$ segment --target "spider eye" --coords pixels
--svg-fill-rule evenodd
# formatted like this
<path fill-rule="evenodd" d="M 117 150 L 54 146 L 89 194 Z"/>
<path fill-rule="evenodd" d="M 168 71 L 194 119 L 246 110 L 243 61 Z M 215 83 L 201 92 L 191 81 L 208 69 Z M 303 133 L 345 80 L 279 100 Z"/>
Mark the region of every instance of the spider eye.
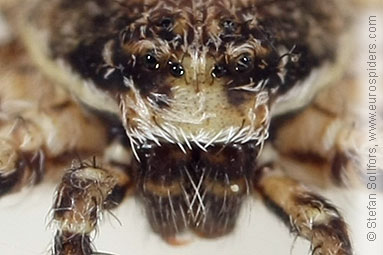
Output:
<path fill-rule="evenodd" d="M 169 64 L 170 72 L 174 77 L 179 77 L 183 76 L 185 72 L 183 66 L 179 63 L 174 62 L 170 61 L 167 63 Z"/>
<path fill-rule="evenodd" d="M 247 71 L 251 68 L 252 64 L 252 60 L 250 56 L 246 55 L 242 55 L 238 60 L 235 66 L 235 71 L 242 73 Z"/>
<path fill-rule="evenodd" d="M 221 26 L 226 34 L 231 34 L 235 33 L 235 32 L 237 29 L 237 23 L 232 20 L 228 19 L 221 21 Z"/>
<path fill-rule="evenodd" d="M 158 26 L 166 30 L 170 30 L 172 28 L 173 24 L 173 19 L 169 17 L 165 17 L 159 22 Z"/>
<path fill-rule="evenodd" d="M 222 77 L 223 76 L 227 73 L 227 69 L 222 65 L 215 65 L 213 69 L 211 74 L 212 74 L 213 77 L 218 78 Z"/>
<path fill-rule="evenodd" d="M 160 66 L 160 65 L 157 59 L 154 55 L 149 53 L 149 54 L 144 55 L 143 59 L 144 65 L 147 69 L 152 70 L 158 70 Z"/>

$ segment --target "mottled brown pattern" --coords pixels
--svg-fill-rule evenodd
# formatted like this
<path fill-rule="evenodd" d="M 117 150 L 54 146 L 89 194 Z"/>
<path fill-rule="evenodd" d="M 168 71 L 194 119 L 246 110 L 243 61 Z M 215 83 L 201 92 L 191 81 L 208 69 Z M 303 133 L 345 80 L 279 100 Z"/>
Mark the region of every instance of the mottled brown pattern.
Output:
<path fill-rule="evenodd" d="M 144 205 L 152 227 L 154 231 L 160 233 L 163 238 L 167 239 L 172 238 L 188 228 L 205 237 L 216 237 L 228 233 L 234 228 L 237 216 L 245 196 L 251 192 L 255 164 L 254 155 L 258 154 L 258 149 L 255 145 L 251 144 L 212 148 L 205 152 L 201 151 L 196 148 L 183 154 L 176 145 L 164 145 L 160 147 L 155 146 L 144 148 L 138 150 L 141 160 L 137 174 L 137 192 Z"/>
<path fill-rule="evenodd" d="M 53 254 L 62 255 L 89 255 L 93 253 L 93 249 L 91 246 L 91 241 L 89 236 L 88 235 L 68 233 L 69 232 L 57 232 L 55 238 L 55 245 L 53 250 Z"/>
<path fill-rule="evenodd" d="M 124 174 L 120 172 L 107 171 L 96 166 L 96 162 L 90 163 L 81 162 L 78 166 L 74 166 L 66 172 L 57 190 L 55 201 L 52 208 L 53 214 L 53 221 L 59 227 L 55 237 L 52 253 L 56 255 L 89 255 L 93 253 L 93 249 L 90 239 L 90 234 L 94 231 L 97 226 L 99 219 L 105 211 L 116 207 L 122 200 L 130 186 L 130 179 Z"/>
<path fill-rule="evenodd" d="M 295 92 L 288 103 L 293 103 L 301 95 L 293 89 L 305 86 L 315 93 L 318 89 L 302 81 L 327 64 L 338 70 L 340 39 L 348 28 L 348 12 L 343 0 L 220 0 L 216 1 L 128 0 L 109 1 L 97 0 L 33 0 L 4 9 L 19 42 L 0 46 L 0 164 L 0 195 L 6 195 L 31 180 L 38 184 L 51 169 L 62 177 L 52 209 L 57 231 L 52 251 L 54 255 L 89 255 L 95 252 L 90 239 L 103 213 L 116 207 L 133 191 L 143 206 L 151 228 L 169 243 L 176 243 L 179 234 L 189 230 L 202 237 L 213 238 L 230 233 L 234 228 L 244 200 L 251 194 L 260 194 L 266 206 L 285 222 L 294 233 L 310 241 L 313 254 L 352 255 L 352 250 L 346 225 L 336 207 L 304 186 L 309 176 L 319 185 L 330 183 L 343 184 L 343 177 L 355 172 L 356 166 L 349 149 L 356 128 L 350 102 L 357 101 L 355 84 L 346 79 L 331 81 L 332 85 L 323 89 L 311 102 L 309 97 L 305 104 L 287 109 L 283 116 L 273 116 L 279 99 L 286 100 L 286 93 Z M 83 161 L 90 155 L 94 156 L 91 164 Z M 61 159 L 65 169 L 53 163 Z"/>
<path fill-rule="evenodd" d="M 346 156 L 347 155 L 340 153 L 342 152 L 338 152 L 334 157 L 331 165 L 331 169 L 332 175 L 334 179 L 335 183 L 339 184 L 337 185 L 342 185 L 344 180 L 342 174 L 347 167 L 347 166 L 350 162 L 350 157 Z"/>
<path fill-rule="evenodd" d="M 335 58 L 339 34 L 344 28 L 347 22 L 338 10 L 342 5 L 330 0 L 318 1 L 291 0 L 287 1 L 167 1 L 146 1 L 145 5 L 139 1 L 105 1 L 85 0 L 74 3 L 62 0 L 42 1 L 30 17 L 31 22 L 48 31 L 49 52 L 56 58 L 63 58 L 71 64 L 75 71 L 84 77 L 94 80 L 96 84 L 106 90 L 123 89 L 123 76 L 136 75 L 144 70 L 136 69 L 129 59 L 133 49 L 136 58 L 145 53 L 141 40 L 153 41 L 155 47 L 162 47 L 164 42 L 169 42 L 170 51 L 166 58 L 176 54 L 179 58 L 185 51 L 185 47 L 193 46 L 198 51 L 207 48 L 211 57 L 217 60 L 235 58 L 228 49 L 233 46 L 239 47 L 254 39 L 259 40 L 261 48 L 257 52 L 253 67 L 257 72 L 236 75 L 233 71 L 233 63 L 224 63 L 230 73 L 227 81 L 233 81 L 232 86 L 248 83 L 250 77 L 256 81 L 268 78 L 271 86 L 281 86 L 280 91 L 287 91 L 298 81 L 309 75 L 312 69 L 319 66 L 324 62 Z M 300 58 L 297 62 L 289 62 L 285 67 L 288 72 L 282 82 L 276 74 L 278 70 L 278 51 L 283 48 Z M 113 41 L 112 51 L 120 57 L 126 47 L 130 53 L 122 60 L 126 62 L 120 63 L 115 57 L 111 63 L 102 56 L 103 48 Z M 121 65 L 125 68 L 117 70 L 104 81 L 105 68 L 117 66 Z M 139 88 L 151 82 L 147 74 L 143 73 L 145 80 L 135 79 Z M 242 95 L 233 94 L 229 96 L 234 105 L 241 101 Z M 266 69 L 259 69 L 258 65 L 263 61 L 269 65 Z M 169 76 L 164 72 L 161 76 Z M 47 15 L 40 15 L 42 11 Z"/>
<path fill-rule="evenodd" d="M 313 232 L 314 233 L 310 233 L 312 239 L 319 239 L 315 242 L 314 240 L 315 245 L 313 248 L 313 254 L 321 254 L 325 253 L 330 252 L 333 247 L 339 246 L 337 251 L 331 251 L 341 255 L 346 254 L 352 254 L 352 247 L 347 232 L 348 232 L 346 223 L 336 208 L 322 197 L 318 195 L 308 192 L 308 193 L 296 196 L 295 200 L 299 207 L 303 207 L 314 208 L 320 212 L 328 214 L 328 219 L 318 223 L 314 221 L 311 227 Z M 300 230 L 295 229 L 296 232 Z"/>
<path fill-rule="evenodd" d="M 322 197 L 312 192 L 294 180 L 287 177 L 273 176 L 265 176 L 255 187 L 259 192 L 264 200 L 265 204 L 279 217 L 285 222 L 293 233 L 304 237 L 310 240 L 312 244 L 311 251 L 313 255 L 325 254 L 352 255 L 352 247 L 348 236 L 348 232 L 346 224 L 336 208 Z"/>

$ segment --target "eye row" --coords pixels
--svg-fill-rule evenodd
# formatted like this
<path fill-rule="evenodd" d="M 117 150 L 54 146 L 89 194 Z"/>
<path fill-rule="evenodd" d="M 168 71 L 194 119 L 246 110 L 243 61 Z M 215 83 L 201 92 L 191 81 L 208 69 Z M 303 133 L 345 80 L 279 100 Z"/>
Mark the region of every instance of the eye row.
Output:
<path fill-rule="evenodd" d="M 238 59 L 237 60 L 233 68 L 235 72 L 240 73 L 238 74 L 244 73 L 252 69 L 253 67 L 253 61 L 251 57 L 247 55 L 243 55 Z M 227 65 L 221 64 L 216 64 L 213 69 L 212 72 L 212 76 L 216 78 L 219 78 L 224 76 L 229 73 L 229 70 Z"/>
<path fill-rule="evenodd" d="M 234 70 L 238 73 L 243 73 L 247 71 L 252 69 L 253 63 L 251 56 L 244 55 L 238 58 L 234 66 Z M 143 56 L 143 61 L 144 65 L 148 70 L 155 71 L 160 69 L 160 63 L 156 57 L 153 54 L 149 53 Z M 184 67 L 180 63 L 169 60 L 167 64 L 169 71 L 174 77 L 179 77 L 183 76 L 185 72 Z M 216 64 L 213 69 L 211 75 L 216 78 L 224 77 L 228 73 L 228 69 L 226 65 L 220 64 Z"/>
<path fill-rule="evenodd" d="M 160 68 L 160 64 L 156 57 L 152 54 L 149 53 L 149 54 L 144 55 L 144 65 L 148 70 L 155 71 L 159 69 Z M 184 75 L 185 72 L 183 66 L 179 63 L 169 60 L 167 63 L 169 70 L 172 75 L 176 77 L 180 77 Z"/>
<path fill-rule="evenodd" d="M 233 20 L 231 19 L 222 19 L 219 24 L 219 25 L 225 34 L 232 34 L 236 32 L 239 26 L 239 24 Z M 172 17 L 164 16 L 156 23 L 157 26 L 165 30 L 170 31 L 171 31 L 174 26 L 174 20 Z"/>

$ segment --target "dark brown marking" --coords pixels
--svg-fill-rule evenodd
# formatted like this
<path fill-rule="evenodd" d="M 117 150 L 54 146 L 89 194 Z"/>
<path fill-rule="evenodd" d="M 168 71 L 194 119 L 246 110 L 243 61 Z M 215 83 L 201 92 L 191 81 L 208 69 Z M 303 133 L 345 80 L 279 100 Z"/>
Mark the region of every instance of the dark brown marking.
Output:
<path fill-rule="evenodd" d="M 227 97 L 228 101 L 232 106 L 237 107 L 244 103 L 246 103 L 248 99 L 249 100 L 254 99 L 254 95 L 252 95 L 245 91 L 241 91 L 229 90 L 227 92 Z"/>
<path fill-rule="evenodd" d="M 112 66 L 108 66 L 104 59 L 102 55 L 104 47 L 109 41 L 115 39 L 110 36 L 108 37 L 100 37 L 91 42 L 85 41 L 78 44 L 76 48 L 66 55 L 65 57 L 77 73 L 78 72 L 85 80 L 92 80 L 96 86 L 105 90 L 113 92 L 120 91 L 124 91 L 128 89 L 124 85 L 123 76 L 121 72 L 118 68 Z M 108 75 L 106 75 L 110 68 L 114 68 L 114 71 Z"/>
<path fill-rule="evenodd" d="M 150 224 L 154 232 L 159 233 L 164 239 L 176 236 L 176 234 L 181 233 L 188 226 L 189 216 L 187 210 L 186 211 L 187 206 L 184 199 L 183 195 L 179 195 L 159 196 L 146 192 L 142 199 L 146 212 L 147 217 Z"/>
<path fill-rule="evenodd" d="M 19 153 L 19 158 L 15 164 L 15 169 L 13 173 L 6 176 L 0 176 L 0 197 L 6 194 L 16 190 L 27 184 L 31 183 L 35 185 L 42 181 L 45 173 L 45 156 L 42 150 L 40 150 L 34 153 Z"/>
<path fill-rule="evenodd" d="M 94 252 L 91 245 L 90 237 L 87 235 L 68 233 L 70 232 L 63 232 L 57 231 L 54 242 L 53 255 L 90 255 Z"/>
<path fill-rule="evenodd" d="M 320 210 L 322 209 L 322 207 L 332 211 L 339 217 L 340 217 L 340 215 L 337 209 L 323 197 L 311 192 L 306 192 L 305 194 L 299 195 L 295 197 L 295 201 L 298 205 L 302 206 L 306 206 Z"/>
<path fill-rule="evenodd" d="M 189 225 L 192 230 L 199 235 L 205 238 L 214 238 L 225 235 L 229 233 L 234 229 L 241 207 L 244 197 L 239 195 L 237 196 L 229 195 L 225 197 L 216 196 L 208 191 L 205 196 L 205 214 L 201 214 L 193 223 Z"/>
<path fill-rule="evenodd" d="M 289 228 L 291 232 L 296 232 L 296 231 L 291 224 L 290 220 L 290 216 L 286 213 L 284 209 L 277 204 L 271 199 L 263 192 L 260 192 L 262 196 L 265 206 L 273 213 L 282 220 L 283 223 Z"/>
<path fill-rule="evenodd" d="M 130 190 L 132 184 L 128 183 L 124 185 L 117 185 L 113 188 L 112 192 L 108 195 L 103 205 L 104 209 L 109 210 L 114 208 L 118 206 L 122 201 L 125 197 L 128 190 Z"/>
<path fill-rule="evenodd" d="M 349 240 L 347 228 L 342 218 L 340 216 L 338 217 L 332 217 L 332 218 L 328 223 L 324 224 L 313 225 L 313 230 L 317 232 L 319 232 L 324 236 L 330 237 L 338 241 L 341 245 L 340 250 L 341 251 L 336 254 L 345 255 L 349 255 L 353 254 L 352 252 L 352 248 L 350 240 Z"/>
<path fill-rule="evenodd" d="M 343 184 L 342 173 L 347 170 L 346 169 L 349 159 L 346 155 L 340 152 L 337 152 L 334 157 L 332 161 L 331 168 L 331 173 L 334 180 L 337 185 L 341 185 Z"/>
<path fill-rule="evenodd" d="M 237 216 L 241 207 L 242 203 L 248 192 L 251 192 L 251 180 L 255 165 L 255 159 L 259 148 L 251 143 L 242 145 L 218 146 L 210 147 L 207 152 L 201 151 L 196 147 L 184 154 L 177 145 L 163 144 L 159 147 L 155 145 L 146 145 L 146 148 L 137 148 L 141 161 L 140 166 L 137 166 L 137 192 L 146 209 L 148 219 L 153 229 L 166 239 L 174 236 L 186 228 L 190 228 L 197 233 L 206 237 L 216 237 L 228 233 L 234 228 Z"/>
<path fill-rule="evenodd" d="M 339 253 L 336 254 L 347 255 L 352 255 L 352 250 L 351 243 L 348 234 L 347 227 L 342 217 L 336 207 L 331 204 L 324 198 L 316 194 L 312 193 L 305 193 L 304 195 L 295 197 L 295 200 L 299 206 L 308 206 L 312 208 L 316 208 L 320 211 L 325 210 L 334 212 L 332 215 L 328 214 L 330 218 L 331 217 L 329 222 L 324 224 L 313 224 L 313 231 L 321 233 L 325 237 L 331 237 L 342 245 Z"/>
<path fill-rule="evenodd" d="M 17 185 L 21 180 L 23 176 L 25 167 L 25 162 L 21 161 L 19 161 L 16 166 L 16 170 L 12 174 L 5 176 L 1 176 L 0 174 L 0 197 L 6 194 L 11 192 Z"/>
<path fill-rule="evenodd" d="M 306 151 L 293 151 L 289 153 L 289 156 L 299 162 L 304 163 L 318 165 L 323 165 L 327 163 L 328 162 L 327 159 L 318 154 L 314 152 Z"/>
<path fill-rule="evenodd" d="M 41 149 L 31 154 L 27 153 L 23 153 L 23 157 L 28 168 L 32 173 L 31 174 L 33 177 L 33 184 L 37 184 L 41 182 L 43 180 L 45 172 L 46 172 L 46 160 L 44 151 Z"/>
<path fill-rule="evenodd" d="M 192 160 L 192 156 L 191 153 L 184 154 L 176 145 L 171 145 L 163 144 L 160 148 L 154 145 L 143 148 L 138 149 L 137 152 L 141 160 L 139 176 L 139 180 L 141 180 L 144 182 L 147 180 L 157 184 L 166 185 L 172 185 L 175 180 L 179 180 L 182 174 L 183 169 L 187 164 L 188 161 Z"/>
<path fill-rule="evenodd" d="M 328 109 L 325 108 L 317 103 L 313 103 L 312 105 L 311 103 L 312 108 L 332 118 L 337 118 L 338 116 L 337 114 L 333 112 Z"/>
<path fill-rule="evenodd" d="M 53 110 L 59 112 L 64 110 L 72 106 L 73 105 L 72 101 L 68 100 L 65 101 L 60 103 L 53 106 L 52 107 Z"/>
<path fill-rule="evenodd" d="M 155 107 L 164 108 L 169 108 L 170 106 L 170 101 L 173 97 L 173 93 L 170 85 L 162 84 L 162 85 L 153 90 L 152 91 L 148 96 L 152 101 L 155 105 Z"/>
<path fill-rule="evenodd" d="M 279 115 L 271 119 L 269 130 L 269 136 L 268 140 L 271 141 L 275 141 L 273 140 L 277 139 L 278 133 L 278 131 L 284 127 L 285 126 L 294 121 L 297 116 L 304 111 L 305 108 L 300 108 L 300 109 L 292 111 L 282 115 Z"/>
<path fill-rule="evenodd" d="M 84 194 L 84 183 L 80 183 L 80 181 L 76 181 L 76 183 L 82 185 L 77 188 L 74 186 L 67 184 L 64 189 L 61 189 L 60 197 L 56 200 L 53 207 L 54 215 L 54 219 L 58 221 L 64 221 L 68 218 L 76 224 L 79 222 L 86 221 L 90 226 L 95 226 L 97 221 L 97 214 L 98 206 L 100 206 L 93 201 L 89 201 L 89 198 L 84 196 L 89 194 Z M 88 181 L 88 185 L 90 184 Z"/>

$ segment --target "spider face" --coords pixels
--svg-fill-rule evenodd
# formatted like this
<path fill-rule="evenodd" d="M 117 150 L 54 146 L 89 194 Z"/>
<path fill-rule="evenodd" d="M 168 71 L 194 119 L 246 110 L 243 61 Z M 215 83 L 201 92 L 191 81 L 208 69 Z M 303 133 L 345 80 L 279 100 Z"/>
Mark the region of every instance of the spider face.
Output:
<path fill-rule="evenodd" d="M 80 100 L 93 108 L 111 112 L 123 121 L 127 134 L 132 141 L 140 143 L 152 141 L 158 144 L 165 142 L 182 145 L 191 142 L 203 147 L 216 143 L 244 143 L 255 140 L 259 145 L 265 140 L 271 116 L 270 112 L 275 102 L 295 85 L 306 78 L 322 61 L 332 61 L 333 49 L 328 41 L 319 47 L 304 41 L 296 41 L 294 34 L 281 33 L 278 23 L 268 24 L 274 14 L 267 11 L 275 4 L 266 2 L 257 4 L 211 1 L 200 6 L 193 2 L 151 1 L 145 5 L 112 1 L 104 5 L 90 4 L 78 6 L 65 5 L 53 20 L 43 18 L 52 34 L 50 52 L 57 60 L 62 61 L 76 74 L 90 82 L 103 98 L 96 99 L 95 89 L 85 93 L 83 83 L 72 89 Z M 88 17 L 76 23 L 69 22 L 74 11 Z M 311 28 L 303 26 L 296 32 L 303 35 Z M 287 17 L 291 26 L 299 21 Z"/>
<path fill-rule="evenodd" d="M 265 78 L 261 74 L 253 75 L 255 56 L 255 49 L 250 53 L 243 53 L 238 56 L 225 58 L 220 52 L 203 47 L 199 49 L 193 44 L 185 50 L 173 48 L 163 40 L 157 46 L 147 39 L 123 46 L 123 53 L 116 56 L 118 65 L 123 67 L 124 85 L 126 90 L 119 93 L 120 97 L 124 122 L 129 137 L 143 143 L 148 139 L 157 143 L 172 143 L 177 144 L 194 143 L 200 146 L 210 145 L 214 143 L 235 143 L 253 140 L 264 141 L 269 120 L 270 88 L 266 88 Z M 151 45 L 148 50 L 141 45 Z M 138 52 L 131 51 L 138 48 Z"/>
<path fill-rule="evenodd" d="M 218 11 L 222 7 L 217 3 L 208 5 L 210 12 L 204 14 L 174 3 L 173 11 L 169 11 L 169 7 L 154 6 L 142 16 L 138 16 L 115 33 L 104 39 L 102 46 L 97 46 L 100 42 L 85 46 L 88 51 L 95 48 L 103 53 L 97 63 L 80 61 L 85 57 L 78 52 L 84 51 L 84 47 L 79 47 L 70 54 L 70 62 L 76 70 L 80 70 L 95 81 L 95 85 L 116 98 L 122 109 L 121 116 L 129 137 L 142 143 L 149 140 L 159 143 L 167 142 L 182 144 L 189 141 L 203 146 L 215 143 L 242 143 L 255 140 L 261 143 L 265 139 L 270 118 L 269 111 L 279 86 L 283 83 L 286 64 L 290 62 L 290 55 L 281 56 L 262 36 L 266 36 L 257 28 L 251 28 L 248 19 L 240 15 L 241 20 L 224 16 Z M 120 19 L 127 19 L 127 14 Z M 203 15 L 202 20 L 197 15 Z"/>

